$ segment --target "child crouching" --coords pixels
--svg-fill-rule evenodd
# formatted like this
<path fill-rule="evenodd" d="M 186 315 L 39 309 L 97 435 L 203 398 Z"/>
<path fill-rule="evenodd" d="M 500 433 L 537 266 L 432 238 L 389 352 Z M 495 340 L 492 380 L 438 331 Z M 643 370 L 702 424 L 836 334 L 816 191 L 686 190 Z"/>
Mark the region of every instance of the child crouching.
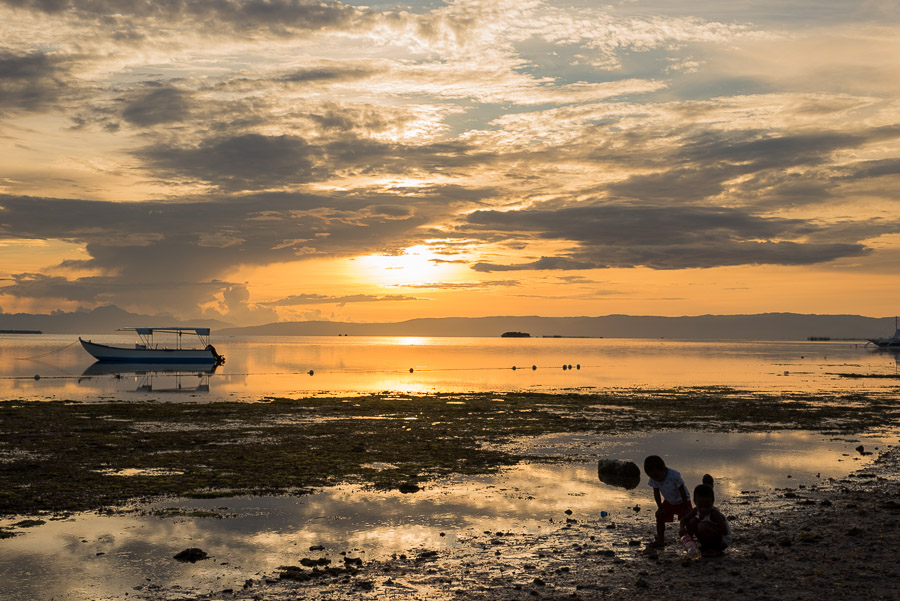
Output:
<path fill-rule="evenodd" d="M 693 496 L 696 507 L 681 519 L 680 535 L 690 534 L 698 541 L 701 553 L 705 557 L 714 557 L 722 555 L 722 552 L 732 543 L 732 529 L 726 517 L 714 506 L 715 498 L 711 476 L 708 481 L 705 475 L 704 480 L 708 484 L 701 484 L 695 487 Z"/>
<path fill-rule="evenodd" d="M 680 473 L 674 469 L 668 468 L 661 457 L 655 455 L 646 457 L 644 463 L 644 471 L 650 478 L 648 484 L 654 489 L 654 496 L 657 506 L 656 516 L 657 534 L 656 540 L 650 545 L 653 547 L 663 547 L 665 543 L 665 524 L 673 522 L 676 515 L 680 518 L 685 517 L 692 509 L 690 498 Z"/>

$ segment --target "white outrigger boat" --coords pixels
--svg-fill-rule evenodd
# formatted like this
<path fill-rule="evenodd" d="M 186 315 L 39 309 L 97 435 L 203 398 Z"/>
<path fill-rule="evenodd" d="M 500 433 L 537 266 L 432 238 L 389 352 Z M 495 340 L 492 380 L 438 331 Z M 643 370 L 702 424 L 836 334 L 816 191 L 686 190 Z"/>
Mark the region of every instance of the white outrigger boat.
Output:
<path fill-rule="evenodd" d="M 210 328 L 170 327 L 144 328 L 121 328 L 117 331 L 135 331 L 141 341 L 132 347 L 111 346 L 92 342 L 79 337 L 79 341 L 85 350 L 98 360 L 103 362 L 205 364 L 218 365 L 224 363 L 225 357 L 219 354 L 209 341 Z M 154 343 L 154 333 L 175 334 L 175 346 L 165 346 Z M 192 333 L 197 336 L 202 346 L 198 348 L 184 348 L 182 338 L 184 333 Z"/>
<path fill-rule="evenodd" d="M 898 327 L 898 318 L 895 317 L 895 334 L 890 338 L 867 339 L 869 343 L 875 344 L 878 348 L 883 349 L 900 350 L 900 327 Z"/>

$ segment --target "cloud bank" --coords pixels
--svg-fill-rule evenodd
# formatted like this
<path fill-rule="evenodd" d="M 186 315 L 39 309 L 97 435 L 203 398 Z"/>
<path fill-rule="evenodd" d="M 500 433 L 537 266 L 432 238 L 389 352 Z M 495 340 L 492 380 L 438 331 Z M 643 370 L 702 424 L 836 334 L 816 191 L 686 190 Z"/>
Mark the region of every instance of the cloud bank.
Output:
<path fill-rule="evenodd" d="M 720 3 L 651 2 L 594 8 L 540 0 L 457 0 L 386 9 L 347 2 L 295 0 L 87 0 L 0 0 L 0 237 L 10 248 L 36 240 L 68 244 L 81 252 L 38 264 L 12 249 L 0 269 L 0 303 L 26 307 L 119 305 L 139 309 L 151 303 L 185 316 L 209 309 L 237 319 L 276 318 L 305 305 L 335 305 L 346 311 L 372 307 L 439 305 L 437 300 L 384 292 L 383 286 L 429 289 L 435 298 L 474 299 L 478 291 L 545 285 L 544 275 L 583 271 L 584 276 L 553 280 L 579 298 L 590 298 L 591 270 L 647 269 L 660 272 L 762 266 L 831 269 L 881 272 L 899 251 L 900 107 L 898 16 L 875 5 L 823 9 L 814 2 L 783 7 L 785 21 L 773 20 L 763 4 L 726 7 Z M 455 276 L 439 282 L 424 267 L 401 283 L 369 277 L 366 291 L 321 279 L 290 288 L 261 274 L 282 265 L 384 254 L 398 257 L 411 247 L 428 249 L 430 267 L 446 267 Z M 509 272 L 516 279 L 489 279 L 494 272 Z"/>

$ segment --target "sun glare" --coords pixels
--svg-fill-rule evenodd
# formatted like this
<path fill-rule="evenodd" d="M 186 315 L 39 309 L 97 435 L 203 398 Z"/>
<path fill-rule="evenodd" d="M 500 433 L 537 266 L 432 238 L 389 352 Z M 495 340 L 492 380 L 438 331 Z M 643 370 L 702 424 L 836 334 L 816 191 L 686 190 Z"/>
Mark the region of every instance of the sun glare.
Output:
<path fill-rule="evenodd" d="M 402 254 L 394 255 L 369 255 L 358 258 L 359 264 L 365 271 L 365 277 L 370 279 L 375 283 L 386 285 L 417 285 L 433 282 L 447 275 L 438 261 L 438 256 L 425 245 L 417 245 L 405 249 Z"/>

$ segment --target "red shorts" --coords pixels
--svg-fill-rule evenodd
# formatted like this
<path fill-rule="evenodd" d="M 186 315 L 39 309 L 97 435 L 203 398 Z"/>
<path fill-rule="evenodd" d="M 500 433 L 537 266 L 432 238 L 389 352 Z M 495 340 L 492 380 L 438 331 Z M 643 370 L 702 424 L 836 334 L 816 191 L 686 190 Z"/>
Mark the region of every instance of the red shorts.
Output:
<path fill-rule="evenodd" d="M 681 504 L 671 504 L 667 501 L 663 500 L 659 513 L 657 517 L 657 521 L 662 521 L 668 523 L 674 522 L 676 514 L 680 519 L 682 518 L 693 509 L 690 501 L 688 500 Z"/>

